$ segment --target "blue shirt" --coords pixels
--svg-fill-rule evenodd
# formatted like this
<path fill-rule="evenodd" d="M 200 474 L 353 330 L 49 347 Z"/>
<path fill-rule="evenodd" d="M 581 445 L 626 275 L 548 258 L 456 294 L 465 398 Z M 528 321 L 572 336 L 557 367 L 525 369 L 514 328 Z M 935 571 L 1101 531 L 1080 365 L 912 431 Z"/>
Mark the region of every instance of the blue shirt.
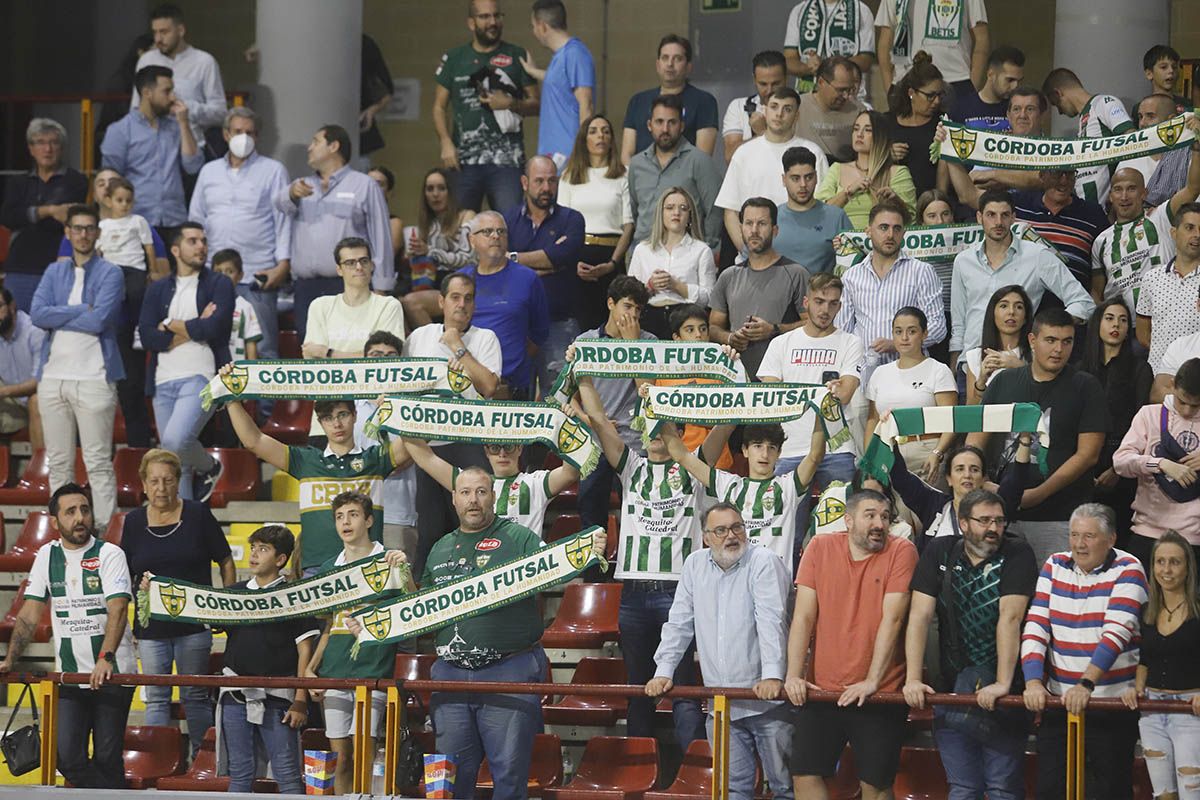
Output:
<path fill-rule="evenodd" d="M 289 258 L 293 218 L 274 207 L 273 200 L 276 194 L 287 189 L 289 181 L 285 167 L 276 160 L 254 153 L 236 170 L 231 167 L 228 156 L 208 163 L 200 170 L 189 210 L 189 219 L 205 226 L 209 244 L 209 264 L 214 253 L 227 248 L 235 249 L 242 256 L 244 267 L 243 283 L 254 283 L 254 272 L 273 267 L 280 261 Z"/>
<path fill-rule="evenodd" d="M 532 360 L 526 349 L 527 340 L 541 346 L 548 337 L 550 320 L 547 307 L 546 291 L 536 272 L 516 262 L 509 261 L 499 272 L 485 275 L 479 274 L 477 265 L 471 265 L 460 271 L 476 281 L 475 306 L 472 325 L 493 331 L 500 342 L 502 357 L 502 378 L 517 390 L 524 390 L 532 385 Z"/>
<path fill-rule="evenodd" d="M 1009 101 L 1005 100 L 995 103 L 986 103 L 975 91 L 971 91 L 965 96 L 956 97 L 949 113 L 951 119 L 970 128 L 993 131 L 1010 131 L 1011 126 L 1007 118 Z"/>
<path fill-rule="evenodd" d="M 711 94 L 694 86 L 688 82 L 682 90 L 684 137 L 695 146 L 697 130 L 719 127 L 718 109 L 715 97 Z M 634 152 L 640 152 L 651 146 L 653 142 L 648 126 L 653 102 L 661 93 L 660 87 L 656 87 L 635 94 L 629 101 L 622 128 L 635 130 L 637 138 Z"/>
<path fill-rule="evenodd" d="M 547 68 L 541 91 L 539 126 L 538 153 L 549 155 L 559 154 L 568 155 L 573 151 L 575 137 L 580 124 L 580 105 L 573 91 L 578 88 L 595 88 L 595 71 L 592 57 L 587 47 L 577 37 L 571 37 L 552 57 Z"/>
<path fill-rule="evenodd" d="M 116 170 L 134 186 L 134 213 L 143 216 L 151 226 L 177 226 L 188 220 L 181 169 L 194 175 L 204 163 L 203 153 L 198 150 L 192 157 L 181 154 L 181 137 L 178 121 L 171 115 L 156 118 L 157 125 L 153 127 L 140 110 L 133 110 L 108 127 L 101 145 L 102 167 Z"/>
<path fill-rule="evenodd" d="M 794 211 L 785 204 L 778 208 L 778 233 L 773 242 L 774 249 L 786 258 L 805 267 L 811 275 L 820 272 L 832 272 L 835 265 L 835 256 L 831 240 L 836 234 L 854 228 L 843 208 L 817 201 L 814 207 L 806 211 Z"/>
<path fill-rule="evenodd" d="M 39 381 L 49 355 L 54 331 L 66 330 L 93 335 L 99 338 L 107 380 L 113 383 L 126 377 L 116 337 L 117 324 L 121 314 L 125 291 L 124 274 L 121 268 L 94 254 L 83 266 L 84 278 L 81 304 L 67 304 L 75 282 L 75 265 L 73 259 L 59 260 L 48 266 L 35 292 L 31 307 L 30 317 L 34 324 L 50 333 L 44 340 L 36 374 Z"/>
<path fill-rule="evenodd" d="M 46 332 L 34 325 L 29 315 L 18 309 L 11 332 L 11 339 L 0 335 L 0 383 L 11 386 L 33 379 L 36 375 L 46 336 Z M 26 398 L 17 398 L 22 401 Z"/>
<path fill-rule="evenodd" d="M 554 272 L 541 275 L 549 305 L 550 319 L 556 321 L 568 319 L 574 315 L 579 282 L 577 268 L 585 236 L 585 220 L 579 212 L 561 205 L 553 206 L 541 224 L 536 226 L 528 213 L 527 205 L 523 201 L 520 206 L 509 210 L 503 215 L 508 228 L 508 239 L 510 250 L 517 252 L 543 251 L 555 268 Z"/>

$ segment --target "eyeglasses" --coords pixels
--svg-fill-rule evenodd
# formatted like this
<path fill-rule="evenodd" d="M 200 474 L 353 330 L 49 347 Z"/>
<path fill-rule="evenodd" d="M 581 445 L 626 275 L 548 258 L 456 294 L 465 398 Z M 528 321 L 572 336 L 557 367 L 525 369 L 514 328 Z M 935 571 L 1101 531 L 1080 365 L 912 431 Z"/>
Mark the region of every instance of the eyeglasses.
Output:
<path fill-rule="evenodd" d="M 501 453 L 510 454 L 516 451 L 521 446 L 516 444 L 485 444 L 485 452 L 493 455 L 497 455 Z"/>
<path fill-rule="evenodd" d="M 923 96 L 930 101 L 937 99 L 939 100 L 944 99 L 947 95 L 947 91 L 929 92 L 919 89 L 914 89 L 914 91 Z"/>
<path fill-rule="evenodd" d="M 317 417 L 320 423 L 330 423 L 335 421 L 340 423 L 344 423 L 356 416 L 352 413 L 347 411 L 341 411 L 335 414 L 328 414 Z"/>
<path fill-rule="evenodd" d="M 79 234 L 89 234 L 98 232 L 99 228 L 98 225 L 93 224 L 91 225 L 68 225 L 67 228 L 71 232 Z"/>
<path fill-rule="evenodd" d="M 996 527 L 1003 528 L 1007 525 L 1008 520 L 1002 516 L 993 517 L 989 516 L 982 517 L 969 517 L 967 518 L 981 525 L 986 528 L 990 527 L 994 524 Z"/>
<path fill-rule="evenodd" d="M 738 536 L 745 534 L 746 530 L 745 524 L 740 522 L 727 526 L 718 526 L 714 528 L 706 529 L 706 533 L 710 533 L 722 539 L 732 533 Z"/>
<path fill-rule="evenodd" d="M 338 263 L 342 266 L 348 268 L 352 268 L 356 267 L 364 269 L 371 268 L 373 264 L 371 257 L 363 257 L 356 259 L 346 259 Z"/>
<path fill-rule="evenodd" d="M 474 232 L 475 235 L 480 235 L 486 238 L 490 238 L 494 236 L 504 236 L 508 233 L 506 228 L 482 228 Z"/>

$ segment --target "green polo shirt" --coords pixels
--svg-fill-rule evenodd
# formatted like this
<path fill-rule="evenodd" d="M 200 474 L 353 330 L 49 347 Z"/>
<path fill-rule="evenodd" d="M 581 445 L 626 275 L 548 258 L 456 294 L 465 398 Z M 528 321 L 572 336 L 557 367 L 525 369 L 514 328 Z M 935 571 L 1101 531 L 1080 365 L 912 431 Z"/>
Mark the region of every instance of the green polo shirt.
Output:
<path fill-rule="evenodd" d="M 337 456 L 328 446 L 324 451 L 308 446 L 288 448 L 287 472 L 299 481 L 299 503 L 301 523 L 302 569 L 321 565 L 337 556 L 344 547 L 337 533 L 331 506 L 332 499 L 344 492 L 353 491 L 369 496 L 373 504 L 373 524 L 370 530 L 370 539 L 381 543 L 383 527 L 383 481 L 394 469 L 389 447 L 376 445 L 364 450 L 357 446 L 343 456 Z"/>
<path fill-rule="evenodd" d="M 329 638 L 317 672 L 320 677 L 331 678 L 389 678 L 393 676 L 398 642 L 363 642 L 355 659 L 351 654 L 356 638 L 346 625 L 346 621 L 350 615 L 368 606 L 364 605 L 343 609 L 335 614 L 331 624 Z M 321 572 L 327 572 L 345 565 L 345 553 L 343 549 L 322 565 Z M 376 544 L 369 555 L 379 555 L 385 552 L 381 544 Z"/>

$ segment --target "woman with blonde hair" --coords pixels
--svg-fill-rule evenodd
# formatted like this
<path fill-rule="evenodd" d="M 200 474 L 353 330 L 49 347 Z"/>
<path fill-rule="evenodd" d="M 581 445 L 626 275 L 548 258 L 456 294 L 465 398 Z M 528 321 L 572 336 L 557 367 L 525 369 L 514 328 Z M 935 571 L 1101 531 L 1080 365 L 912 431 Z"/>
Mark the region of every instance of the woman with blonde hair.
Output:
<path fill-rule="evenodd" d="M 893 198 L 905 204 L 911 213 L 915 207 L 916 195 L 911 174 L 907 168 L 894 162 L 892 152 L 891 126 L 885 115 L 873 110 L 865 110 L 856 117 L 851 134 L 851 145 L 856 157 L 853 162 L 832 164 L 815 192 L 816 199 L 844 209 L 856 229 L 863 229 L 868 224 L 870 208 L 884 199 Z"/>

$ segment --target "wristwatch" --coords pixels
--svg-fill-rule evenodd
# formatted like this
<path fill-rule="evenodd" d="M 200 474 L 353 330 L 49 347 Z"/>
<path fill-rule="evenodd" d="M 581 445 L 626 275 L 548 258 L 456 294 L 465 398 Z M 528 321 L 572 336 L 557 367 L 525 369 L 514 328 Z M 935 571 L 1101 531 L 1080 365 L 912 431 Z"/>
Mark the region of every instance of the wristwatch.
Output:
<path fill-rule="evenodd" d="M 1078 686 L 1079 685 L 1086 689 L 1090 692 L 1094 692 L 1095 688 L 1095 683 L 1090 679 L 1085 678 L 1081 678 L 1078 682 Z"/>
<path fill-rule="evenodd" d="M 773 325 L 773 330 L 775 337 L 781 334 L 781 326 L 777 323 Z"/>
<path fill-rule="evenodd" d="M 103 651 L 99 654 L 98 659 L 107 661 L 111 664 L 115 665 L 116 661 L 115 657 L 115 653 L 111 651 Z"/>
<path fill-rule="evenodd" d="M 452 352 L 455 358 L 460 360 L 469 352 L 465 346 L 461 346 Z"/>

